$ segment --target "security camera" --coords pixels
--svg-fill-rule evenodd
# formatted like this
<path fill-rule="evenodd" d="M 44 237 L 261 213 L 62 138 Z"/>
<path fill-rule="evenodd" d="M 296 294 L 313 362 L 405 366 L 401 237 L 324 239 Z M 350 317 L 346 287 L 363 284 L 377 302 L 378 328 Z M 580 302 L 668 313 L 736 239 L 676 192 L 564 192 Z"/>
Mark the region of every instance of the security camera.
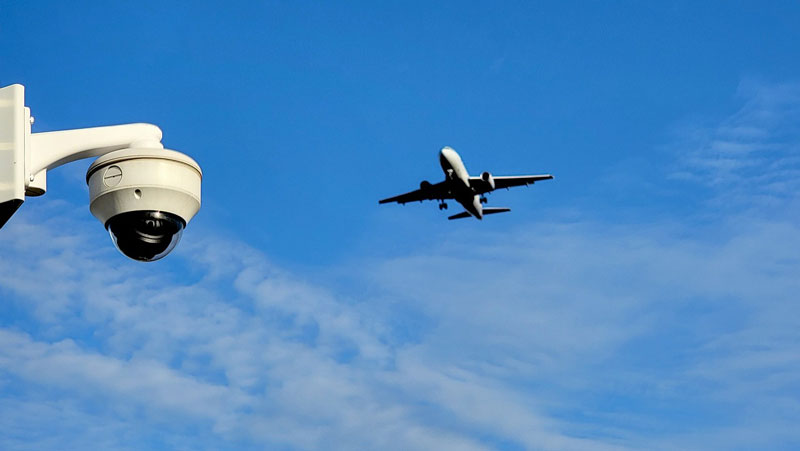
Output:
<path fill-rule="evenodd" d="M 186 225 L 199 209 L 202 172 L 198 164 L 188 156 L 172 150 L 144 148 L 133 148 L 111 152 L 98 158 L 88 169 L 86 178 L 90 196 L 90 210 L 104 225 L 110 234 L 115 245 L 123 254 L 135 260 L 144 261 L 158 260 L 170 252 L 178 242 Z"/>
<path fill-rule="evenodd" d="M 186 226 L 200 208 L 202 172 L 200 166 L 191 158 L 181 153 L 163 148 L 160 128 L 150 124 L 132 124 L 38 133 L 31 133 L 30 109 L 24 106 L 24 87 L 19 84 L 0 89 L 0 228 L 6 223 L 27 197 L 46 194 L 46 171 L 78 159 L 98 157 L 88 169 L 86 178 L 90 195 L 90 210 L 101 222 L 110 234 L 114 244 L 124 255 L 135 260 L 148 262 L 163 258 L 177 245 Z"/>

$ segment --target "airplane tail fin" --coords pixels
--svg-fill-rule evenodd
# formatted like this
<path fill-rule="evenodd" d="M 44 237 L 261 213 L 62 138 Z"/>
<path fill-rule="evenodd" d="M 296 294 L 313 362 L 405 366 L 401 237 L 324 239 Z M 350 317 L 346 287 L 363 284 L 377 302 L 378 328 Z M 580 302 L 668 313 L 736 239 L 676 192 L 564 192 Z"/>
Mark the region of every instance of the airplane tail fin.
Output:
<path fill-rule="evenodd" d="M 483 215 L 486 215 L 506 212 L 510 211 L 510 208 L 502 207 L 483 207 Z M 449 220 L 459 219 L 472 217 L 471 213 L 465 211 L 458 214 L 448 217 Z"/>

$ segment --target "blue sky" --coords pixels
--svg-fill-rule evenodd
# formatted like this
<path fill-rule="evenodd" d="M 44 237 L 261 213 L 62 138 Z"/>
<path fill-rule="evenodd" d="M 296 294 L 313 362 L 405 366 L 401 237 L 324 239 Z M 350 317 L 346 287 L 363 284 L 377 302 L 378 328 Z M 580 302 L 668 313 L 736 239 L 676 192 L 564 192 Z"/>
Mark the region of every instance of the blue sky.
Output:
<path fill-rule="evenodd" d="M 145 121 L 162 127 L 165 146 L 192 155 L 204 169 L 203 207 L 170 257 L 144 265 L 123 258 L 88 210 L 85 160 L 48 173 L 48 194 L 28 200 L 0 233 L 0 449 L 792 449 L 800 446 L 800 308 L 797 304 L 800 238 L 800 61 L 798 57 L 800 6 L 797 2 L 465 2 L 319 2 L 195 2 L 5 2 L 0 7 L 0 85 L 25 84 L 35 132 Z M 555 181 L 491 195 L 489 205 L 513 207 L 512 213 L 478 220 L 447 221 L 435 204 L 378 206 L 377 200 L 441 178 L 436 152 L 446 144 L 459 151 L 472 174 L 554 173 Z"/>

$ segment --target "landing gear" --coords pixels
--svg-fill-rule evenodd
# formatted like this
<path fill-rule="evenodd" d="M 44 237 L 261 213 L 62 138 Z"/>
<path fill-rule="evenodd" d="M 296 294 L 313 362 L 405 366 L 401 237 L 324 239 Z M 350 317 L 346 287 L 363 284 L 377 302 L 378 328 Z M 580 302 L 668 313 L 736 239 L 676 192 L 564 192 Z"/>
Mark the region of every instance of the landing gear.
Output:
<path fill-rule="evenodd" d="M 480 197 L 480 202 L 481 204 L 485 204 L 489 201 L 488 200 L 485 196 L 481 196 L 483 197 Z"/>
<path fill-rule="evenodd" d="M 441 202 L 439 205 L 439 209 L 441 210 L 445 210 L 448 209 L 448 206 L 446 202 Z"/>

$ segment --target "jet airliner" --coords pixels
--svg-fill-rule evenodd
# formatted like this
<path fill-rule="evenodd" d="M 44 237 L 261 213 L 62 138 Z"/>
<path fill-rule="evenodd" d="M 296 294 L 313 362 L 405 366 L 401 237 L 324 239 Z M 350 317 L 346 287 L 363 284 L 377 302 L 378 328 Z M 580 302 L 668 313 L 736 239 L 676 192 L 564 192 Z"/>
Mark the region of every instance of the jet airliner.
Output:
<path fill-rule="evenodd" d="M 485 194 L 497 189 L 531 185 L 538 181 L 553 179 L 551 174 L 518 176 L 494 176 L 488 172 L 483 172 L 479 177 L 470 176 L 460 156 L 453 148 L 445 146 L 439 153 L 440 164 L 445 174 L 445 180 L 434 185 L 427 181 L 421 181 L 419 189 L 400 195 L 380 200 L 379 204 L 394 202 L 401 204 L 417 201 L 432 200 L 439 200 L 439 210 L 449 208 L 445 200 L 454 199 L 464 207 L 465 211 L 448 217 L 449 220 L 473 217 L 480 220 L 486 215 L 511 211 L 508 207 L 483 207 L 487 201 Z"/>

